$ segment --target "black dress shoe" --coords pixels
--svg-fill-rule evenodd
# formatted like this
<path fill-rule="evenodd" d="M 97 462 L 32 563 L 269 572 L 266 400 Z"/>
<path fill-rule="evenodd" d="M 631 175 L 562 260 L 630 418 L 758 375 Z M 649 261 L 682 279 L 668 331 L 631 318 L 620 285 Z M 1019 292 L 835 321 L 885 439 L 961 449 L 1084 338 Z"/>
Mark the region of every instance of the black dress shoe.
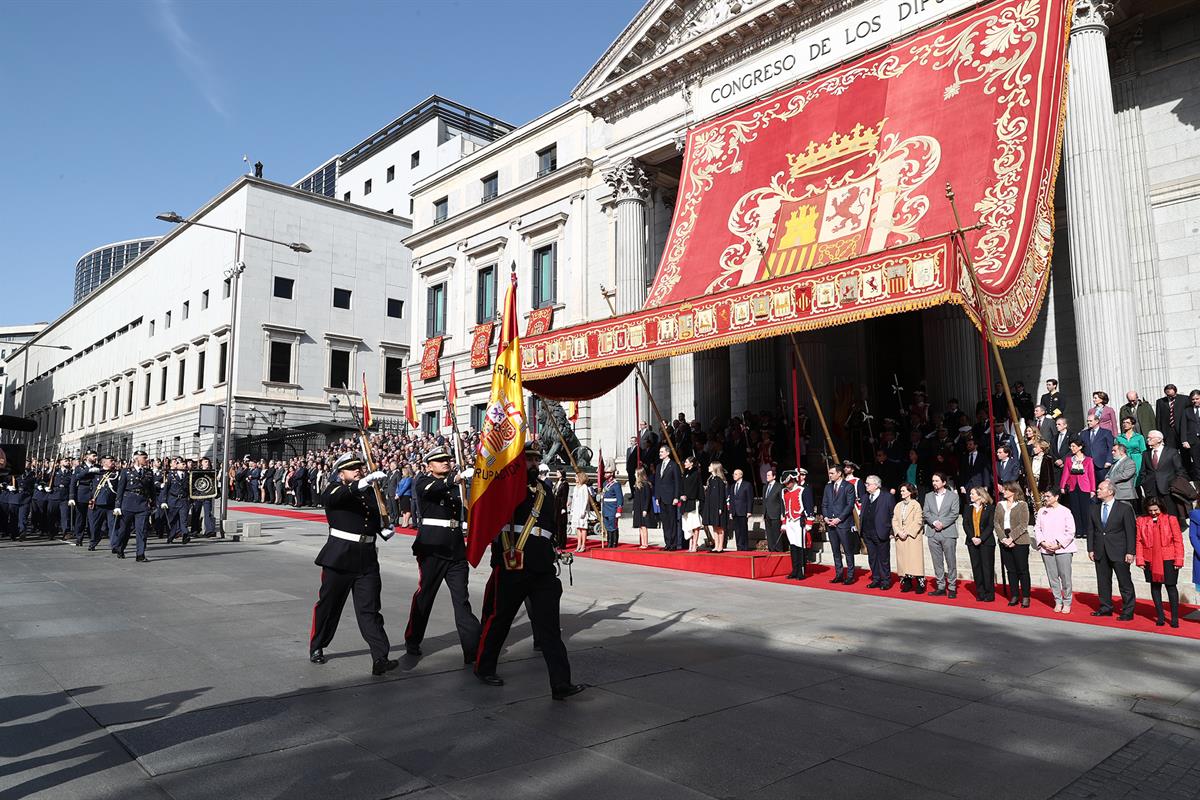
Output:
<path fill-rule="evenodd" d="M 866 586 L 866 588 L 871 589 L 879 588 L 880 584 L 877 580 L 873 579 Z"/>
<path fill-rule="evenodd" d="M 1025 597 L 1021 599 L 1020 604 L 1022 608 L 1030 608 L 1030 598 Z"/>
<path fill-rule="evenodd" d="M 1119 621 L 1132 621 L 1134 616 L 1131 610 L 1130 612 L 1126 613 L 1124 612 L 1119 615 L 1118 618 Z"/>
<path fill-rule="evenodd" d="M 949 590 L 946 594 L 948 599 L 956 599 L 957 595 L 956 590 Z"/>
<path fill-rule="evenodd" d="M 1111 617 L 1113 613 L 1109 610 L 1099 610 L 1091 612 L 1090 616 L 1095 617 Z"/>
<path fill-rule="evenodd" d="M 144 555 L 139 555 L 135 557 L 135 562 L 145 563 L 149 562 L 149 558 Z"/>
<path fill-rule="evenodd" d="M 552 690 L 552 697 L 556 700 L 564 700 L 568 697 L 580 693 L 586 689 L 589 685 L 580 683 L 582 684 L 573 684 Z"/>
<path fill-rule="evenodd" d="M 1012 597 L 1010 597 L 1007 603 L 1008 606 L 1016 606 L 1020 602 L 1020 598 L 1014 594 Z"/>
<path fill-rule="evenodd" d="M 806 574 L 800 573 L 802 574 L 797 574 L 794 579 L 795 580 L 799 581 L 804 580 L 808 577 Z"/>
<path fill-rule="evenodd" d="M 94 551 L 96 550 L 96 546 L 94 545 L 89 545 L 87 549 L 89 551 Z"/>
<path fill-rule="evenodd" d="M 1178 619 L 1173 618 L 1168 623 L 1170 627 L 1175 628 L 1179 628 L 1179 624 Z"/>
<path fill-rule="evenodd" d="M 497 687 L 504 685 L 504 680 L 495 674 L 490 674 L 486 675 L 482 674 L 477 674 L 477 678 L 483 683 L 490 686 Z"/>
<path fill-rule="evenodd" d="M 323 664 L 327 663 L 327 659 L 323 653 L 322 649 L 315 649 L 310 654 L 310 662 L 314 664 Z"/>
<path fill-rule="evenodd" d="M 913 585 L 913 590 L 916 594 L 921 595 L 925 594 L 926 590 L 926 584 L 923 578 L 922 579 L 915 581 Z"/>
<path fill-rule="evenodd" d="M 844 578 L 843 572 L 840 570 L 835 571 L 835 577 L 829 582 L 834 584 L 843 582 Z"/>
<path fill-rule="evenodd" d="M 190 541 L 192 537 L 185 535 L 182 539 L 182 543 L 187 545 Z"/>
<path fill-rule="evenodd" d="M 946 590 L 938 588 L 928 593 L 932 596 L 939 597 L 946 595 Z"/>
<path fill-rule="evenodd" d="M 385 673 L 398 667 L 399 663 L 396 659 L 378 659 L 373 662 L 372 674 L 376 676 L 384 675 Z"/>
<path fill-rule="evenodd" d="M 116 552 L 115 554 L 117 558 L 121 559 L 125 559 L 125 554 L 122 552 Z"/>
<path fill-rule="evenodd" d="M 879 586 L 880 591 L 889 591 L 892 585 L 890 581 L 883 581 Z"/>
<path fill-rule="evenodd" d="M 419 656 L 423 655 L 423 651 L 419 645 L 406 645 L 406 648 L 405 648 L 407 655 L 414 656 Z"/>
<path fill-rule="evenodd" d="M 1165 626 L 1165 621 L 1162 617 L 1158 617 L 1155 622 L 1155 625 L 1159 627 Z"/>
<path fill-rule="evenodd" d="M 853 572 L 848 572 L 843 582 L 844 585 L 848 586 L 853 585 L 858 581 Z"/>
<path fill-rule="evenodd" d="M 797 574 L 794 572 L 792 572 L 787 575 L 785 579 L 792 580 L 793 580 L 797 578 Z"/>

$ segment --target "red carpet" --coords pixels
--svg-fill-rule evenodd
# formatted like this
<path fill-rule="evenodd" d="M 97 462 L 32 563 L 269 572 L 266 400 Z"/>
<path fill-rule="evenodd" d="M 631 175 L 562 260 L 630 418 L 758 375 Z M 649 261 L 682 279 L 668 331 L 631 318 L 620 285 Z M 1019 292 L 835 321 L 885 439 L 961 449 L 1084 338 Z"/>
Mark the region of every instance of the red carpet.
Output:
<path fill-rule="evenodd" d="M 656 547 L 641 551 L 636 545 L 623 544 L 615 548 L 601 548 L 598 544 L 589 546 L 579 557 L 697 573 L 789 584 L 825 590 L 887 597 L 915 602 L 952 605 L 990 611 L 1196 639 L 1200 639 L 1200 621 L 1182 618 L 1178 629 L 1156 626 L 1152 601 L 1140 599 L 1136 602 L 1134 619 L 1122 623 L 1115 617 L 1093 617 L 1089 614 L 1099 607 L 1096 594 L 1075 592 L 1070 615 L 1054 614 L 1052 594 L 1048 588 L 1033 587 L 1030 608 L 1009 607 L 998 586 L 996 602 L 980 603 L 973 598 L 974 582 L 959 580 L 957 599 L 900 592 L 898 579 L 887 592 L 865 588 L 870 579 L 861 567 L 858 582 L 851 586 L 829 583 L 833 567 L 826 565 L 808 565 L 808 578 L 803 581 L 790 581 L 784 577 L 790 570 L 790 558 L 786 555 L 763 551 L 712 553 L 668 552 Z M 229 510 L 325 523 L 325 513 L 270 506 L 231 506 Z M 1091 563 L 1082 552 L 1075 560 L 1075 569 L 1091 569 Z M 1180 605 L 1181 618 L 1200 609 L 1200 606 Z M 413 529 L 398 529 L 398 534 L 415 535 Z M 1134 568 L 1134 581 L 1141 580 L 1141 571 Z M 568 539 L 568 548 L 574 547 L 574 539 Z M 1119 595 L 1114 598 L 1119 606 Z"/>

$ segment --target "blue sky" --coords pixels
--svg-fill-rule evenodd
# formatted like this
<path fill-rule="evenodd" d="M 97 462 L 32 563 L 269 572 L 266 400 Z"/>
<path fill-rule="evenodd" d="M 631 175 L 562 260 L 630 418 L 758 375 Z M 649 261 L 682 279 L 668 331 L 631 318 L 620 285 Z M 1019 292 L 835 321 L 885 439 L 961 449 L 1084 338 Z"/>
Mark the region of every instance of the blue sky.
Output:
<path fill-rule="evenodd" d="M 642 5 L 642 0 L 400 0 L 389 2 L 169 0 L 65 2 L 9 2 L 0 4 L 5 46 L 0 49 L 0 151 L 8 153 L 0 188 L 0 234 L 6 254 L 0 268 L 6 299 L 0 325 L 55 319 L 71 304 L 74 262 L 100 244 L 166 232 L 153 216 L 161 210 L 193 211 L 245 170 L 242 155 L 265 162 L 265 177 L 290 183 L 435 92 L 518 125 L 560 104 Z"/>

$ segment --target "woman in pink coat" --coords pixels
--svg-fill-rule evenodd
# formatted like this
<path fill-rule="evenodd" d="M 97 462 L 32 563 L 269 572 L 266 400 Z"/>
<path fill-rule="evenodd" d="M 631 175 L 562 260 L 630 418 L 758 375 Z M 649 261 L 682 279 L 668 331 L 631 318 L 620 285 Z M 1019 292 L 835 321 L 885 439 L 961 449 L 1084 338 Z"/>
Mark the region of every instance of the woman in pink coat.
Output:
<path fill-rule="evenodd" d="M 1069 442 L 1070 455 L 1064 462 L 1060 488 L 1066 499 L 1075 522 L 1076 538 L 1085 538 L 1088 527 L 1088 515 L 1095 493 L 1096 486 L 1094 466 L 1091 458 L 1084 454 L 1083 443 L 1076 438 Z"/>
<path fill-rule="evenodd" d="M 1109 430 L 1115 440 L 1121 434 L 1116 413 L 1109 404 L 1109 396 L 1104 391 L 1094 391 L 1092 397 L 1095 406 L 1087 412 L 1089 416 L 1096 416 L 1099 421 L 1099 427 Z"/>

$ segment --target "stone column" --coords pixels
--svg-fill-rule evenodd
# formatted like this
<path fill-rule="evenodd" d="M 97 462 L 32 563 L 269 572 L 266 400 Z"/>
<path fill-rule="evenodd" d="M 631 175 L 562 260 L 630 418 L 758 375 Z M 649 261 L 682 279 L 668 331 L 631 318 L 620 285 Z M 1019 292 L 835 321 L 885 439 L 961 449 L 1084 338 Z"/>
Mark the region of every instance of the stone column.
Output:
<path fill-rule="evenodd" d="M 695 415 L 705 431 L 711 431 L 714 420 L 723 424 L 730 416 L 730 394 L 728 390 L 730 382 L 730 357 L 729 348 L 723 347 L 694 353 L 694 381 Z"/>
<path fill-rule="evenodd" d="M 983 385 L 981 335 L 960 307 L 948 304 L 922 311 L 925 372 L 929 401 L 938 413 L 945 409 L 947 401 L 953 398 L 959 400 L 959 405 L 973 421 L 975 404 L 981 397 L 980 392 Z M 905 403 L 911 402 L 911 391 L 917 387 L 905 385 Z"/>
<path fill-rule="evenodd" d="M 695 356 L 690 354 L 669 358 L 671 408 L 670 412 L 673 417 L 680 413 L 684 413 L 689 422 L 696 417 L 696 395 L 694 363 Z"/>
<path fill-rule="evenodd" d="M 616 293 L 615 302 L 618 315 L 638 311 L 644 303 L 647 283 L 647 204 L 650 191 L 650 177 L 635 159 L 628 158 L 605 174 L 605 181 L 611 187 L 616 210 Z M 648 400 L 637 376 L 632 374 L 614 390 L 616 420 L 629 420 L 618 428 L 618 441 L 624 443 L 635 431 L 635 403 L 642 420 L 653 420 Z"/>
<path fill-rule="evenodd" d="M 1107 21 L 1112 15 L 1112 3 L 1101 0 L 1077 0 L 1069 47 L 1071 70 L 1068 98 L 1064 163 L 1074 308 L 1081 386 L 1064 388 L 1066 393 L 1074 393 L 1088 408 L 1091 393 L 1102 388 L 1116 399 L 1140 382 L 1135 284 L 1129 269 L 1130 253 L 1124 182 L 1119 167 L 1121 160 L 1106 47 Z"/>

